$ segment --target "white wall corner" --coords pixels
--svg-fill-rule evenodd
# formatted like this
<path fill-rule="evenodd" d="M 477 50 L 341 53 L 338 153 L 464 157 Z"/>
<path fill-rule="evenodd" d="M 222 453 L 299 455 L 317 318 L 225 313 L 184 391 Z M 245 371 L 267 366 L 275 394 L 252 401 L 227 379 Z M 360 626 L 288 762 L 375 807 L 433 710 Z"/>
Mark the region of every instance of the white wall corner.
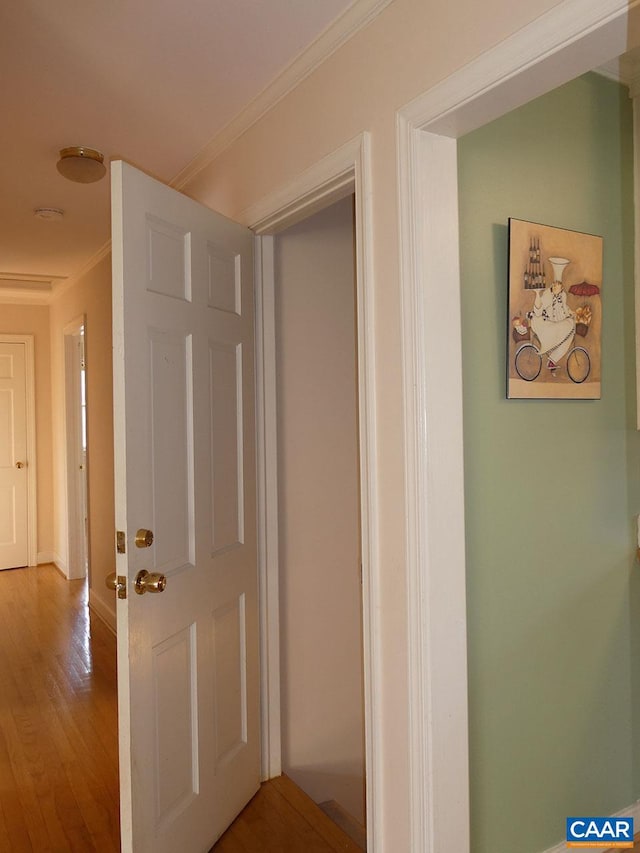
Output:
<path fill-rule="evenodd" d="M 55 556 L 53 551 L 39 551 L 36 558 L 38 565 L 44 564 L 55 563 Z"/>
<path fill-rule="evenodd" d="M 69 580 L 69 571 L 68 566 L 65 560 L 58 554 L 54 552 L 52 555 L 52 561 L 62 574 Z"/>
<path fill-rule="evenodd" d="M 103 600 L 98 597 L 92 589 L 89 589 L 89 608 L 109 629 L 115 636 L 117 632 L 116 627 L 116 616 L 115 605 L 113 608 L 107 605 Z"/>

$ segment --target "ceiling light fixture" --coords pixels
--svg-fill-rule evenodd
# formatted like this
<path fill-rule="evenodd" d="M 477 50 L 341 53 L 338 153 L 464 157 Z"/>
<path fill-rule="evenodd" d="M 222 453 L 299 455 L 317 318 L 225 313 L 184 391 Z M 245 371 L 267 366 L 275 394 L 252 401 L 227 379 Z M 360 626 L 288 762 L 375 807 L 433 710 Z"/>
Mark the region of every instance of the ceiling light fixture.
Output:
<path fill-rule="evenodd" d="M 57 164 L 57 169 L 62 176 L 72 181 L 82 183 L 91 183 L 99 180 L 107 173 L 103 162 L 104 158 L 102 153 L 94 149 L 82 146 L 72 146 L 60 150 L 60 159 Z"/>
<path fill-rule="evenodd" d="M 46 220 L 58 220 L 62 218 L 64 214 L 64 210 L 57 208 L 45 207 L 41 207 L 34 210 L 34 215 L 39 218 Z"/>

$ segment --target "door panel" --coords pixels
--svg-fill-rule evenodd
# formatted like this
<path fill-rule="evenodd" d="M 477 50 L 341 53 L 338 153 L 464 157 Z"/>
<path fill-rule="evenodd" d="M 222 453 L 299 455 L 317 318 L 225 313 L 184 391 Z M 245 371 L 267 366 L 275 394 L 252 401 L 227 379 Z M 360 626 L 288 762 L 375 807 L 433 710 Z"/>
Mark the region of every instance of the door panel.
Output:
<path fill-rule="evenodd" d="M 242 412 L 242 345 L 210 343 L 210 390 L 212 471 L 211 475 L 212 515 L 212 553 L 215 554 L 243 544 L 243 473 L 242 469 L 243 451 Z"/>
<path fill-rule="evenodd" d="M 153 649 L 154 693 L 154 708 L 157 714 L 157 723 L 155 759 L 158 784 L 158 809 L 163 821 L 169 822 L 187 806 L 198 793 L 198 733 L 195 711 L 197 707 L 196 624 L 191 625 L 156 645 Z"/>
<path fill-rule="evenodd" d="M 126 533 L 126 552 L 117 556 L 117 574 L 127 578 L 127 598 L 118 602 L 118 673 L 123 852 L 201 853 L 209 848 L 257 790 L 260 776 L 257 567 L 256 545 L 252 233 L 120 162 L 112 165 L 114 295 L 114 386 L 117 529 Z M 133 582 L 140 569 L 164 573 L 167 583 L 163 593 L 136 595 Z M 137 529 L 153 530 L 153 544 L 146 548 L 135 547 Z"/>
<path fill-rule="evenodd" d="M 214 308 L 241 316 L 241 256 L 227 251 L 210 243 L 208 247 L 209 263 L 209 305 Z"/>
<path fill-rule="evenodd" d="M 193 568 L 194 531 L 193 526 L 193 500 L 194 462 L 192 448 L 193 420 L 193 405 L 190 377 L 192 367 L 190 353 L 191 336 L 149 328 L 149 363 L 151 420 L 149 463 L 153 476 L 151 480 L 151 522 L 153 531 L 163 531 L 155 540 L 155 568 L 168 575 L 182 568 Z"/>
<path fill-rule="evenodd" d="M 247 712 L 245 598 L 242 594 L 238 599 L 218 609 L 214 614 L 214 639 L 216 702 L 216 765 L 220 766 L 230 762 L 238 751 L 247 743 Z"/>
<path fill-rule="evenodd" d="M 26 566 L 28 562 L 28 506 L 26 440 L 26 355 L 24 343 L 0 342 L 0 569 L 5 569 Z"/>

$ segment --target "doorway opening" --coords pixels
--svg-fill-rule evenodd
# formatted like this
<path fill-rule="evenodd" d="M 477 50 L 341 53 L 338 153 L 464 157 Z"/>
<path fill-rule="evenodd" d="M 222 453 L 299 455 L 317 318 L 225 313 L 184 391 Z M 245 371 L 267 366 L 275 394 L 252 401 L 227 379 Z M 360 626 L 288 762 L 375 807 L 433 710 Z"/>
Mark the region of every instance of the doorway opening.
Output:
<path fill-rule="evenodd" d="M 273 252 L 274 272 L 275 363 L 277 407 L 277 487 L 280 611 L 280 683 L 282 770 L 358 843 L 365 846 L 365 762 L 360 500 L 359 476 L 357 318 L 354 198 L 351 194 L 274 236 Z"/>
<path fill-rule="evenodd" d="M 65 409 L 67 521 L 68 547 L 68 579 L 87 578 L 89 571 L 88 475 L 87 432 L 87 394 L 86 371 L 86 321 L 84 316 L 73 321 L 64 330 Z"/>
<path fill-rule="evenodd" d="M 468 814 L 468 724 L 465 580 L 461 357 L 457 138 L 628 50 L 636 37 L 636 8 L 618 0 L 595 6 L 579 0 L 559 4 L 404 107 L 398 114 L 398 153 L 403 320 L 403 363 L 406 422 L 405 479 L 416 500 L 409 503 L 407 530 L 409 614 L 411 786 L 410 803 L 411 849 L 432 851 L 446 845 L 448 827 L 456 815 Z M 470 849 L 468 822 L 459 826 L 459 849 Z M 442 316 L 455 323 L 455 330 L 441 322 Z"/>
<path fill-rule="evenodd" d="M 279 777 L 288 758 L 281 725 L 280 556 L 279 550 L 278 419 L 276 308 L 276 242 L 280 234 L 338 202 L 351 205 L 350 234 L 353 261 L 350 270 L 353 328 L 352 368 L 357 376 L 355 401 L 357 430 L 356 456 L 359 497 L 360 596 L 364 754 L 366 838 L 368 849 L 375 849 L 383 832 L 380 824 L 382 783 L 379 745 L 382 737 L 380 666 L 382 637 L 378 557 L 378 520 L 375 419 L 373 293 L 371 270 L 370 141 L 366 132 L 343 146 L 277 191 L 243 213 L 243 218 L 259 237 L 256 246 L 258 281 L 256 291 L 256 373 L 258 478 L 258 544 L 261 608 L 261 701 L 262 779 Z M 326 614 L 326 623 L 331 631 L 330 614 Z"/>

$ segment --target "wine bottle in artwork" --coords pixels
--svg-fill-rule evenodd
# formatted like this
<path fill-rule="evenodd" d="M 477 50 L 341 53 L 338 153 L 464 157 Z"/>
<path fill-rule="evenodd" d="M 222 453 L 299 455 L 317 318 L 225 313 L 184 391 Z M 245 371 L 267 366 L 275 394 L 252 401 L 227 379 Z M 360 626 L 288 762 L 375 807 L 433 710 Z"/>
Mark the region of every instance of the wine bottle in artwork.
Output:
<path fill-rule="evenodd" d="M 544 289 L 546 286 L 546 280 L 541 259 L 540 237 L 530 237 L 529 244 L 529 258 L 523 274 L 524 289 Z"/>

